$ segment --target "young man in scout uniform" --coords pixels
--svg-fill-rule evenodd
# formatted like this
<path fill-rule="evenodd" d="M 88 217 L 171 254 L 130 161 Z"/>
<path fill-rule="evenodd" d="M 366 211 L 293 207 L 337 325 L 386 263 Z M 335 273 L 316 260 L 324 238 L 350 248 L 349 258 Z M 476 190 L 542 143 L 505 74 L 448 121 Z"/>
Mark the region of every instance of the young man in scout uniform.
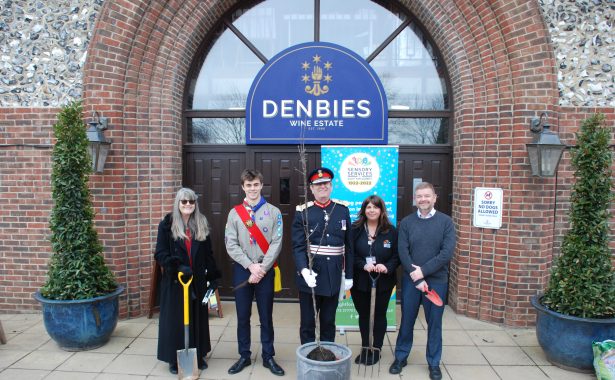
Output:
<path fill-rule="evenodd" d="M 316 299 L 316 307 L 319 311 L 321 341 L 335 341 L 335 315 L 339 299 L 340 289 L 349 290 L 353 282 L 351 224 L 349 210 L 343 201 L 331 199 L 333 172 L 327 168 L 318 168 L 309 173 L 308 180 L 315 201 L 297 206 L 292 231 L 293 251 L 297 274 L 296 278 L 299 289 L 300 311 L 300 336 L 301 344 L 315 341 L 315 316 L 312 298 L 312 288 L 314 288 Z M 310 271 L 309 262 L 310 255 L 314 260 Z M 345 279 L 342 280 L 342 274 L 345 267 Z"/>
<path fill-rule="evenodd" d="M 233 282 L 235 289 L 235 301 L 238 321 L 237 330 L 238 351 L 241 358 L 229 368 L 228 374 L 237 374 L 251 364 L 251 350 L 250 321 L 253 298 L 255 297 L 260 320 L 260 325 L 263 365 L 275 375 L 282 376 L 286 372 L 274 361 L 274 331 L 272 318 L 274 291 L 274 267 L 282 246 L 283 223 L 280 210 L 267 202 L 261 194 L 263 186 L 263 176 L 259 171 L 246 169 L 241 175 L 242 188 L 246 195 L 243 203 L 234 207 L 229 213 L 225 230 L 225 243 L 228 254 L 233 260 Z"/>

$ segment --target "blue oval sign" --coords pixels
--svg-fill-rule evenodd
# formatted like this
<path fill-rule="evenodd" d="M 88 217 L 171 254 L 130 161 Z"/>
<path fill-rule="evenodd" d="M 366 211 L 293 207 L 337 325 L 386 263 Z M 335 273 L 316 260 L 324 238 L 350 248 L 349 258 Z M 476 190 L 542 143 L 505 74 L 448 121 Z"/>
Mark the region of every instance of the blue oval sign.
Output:
<path fill-rule="evenodd" d="M 246 144 L 253 144 L 360 144 L 388 144 L 387 100 L 383 87 L 376 73 L 364 59 L 348 49 L 331 43 L 311 42 L 290 47 L 275 56 L 259 71 L 249 91 L 246 109 Z"/>

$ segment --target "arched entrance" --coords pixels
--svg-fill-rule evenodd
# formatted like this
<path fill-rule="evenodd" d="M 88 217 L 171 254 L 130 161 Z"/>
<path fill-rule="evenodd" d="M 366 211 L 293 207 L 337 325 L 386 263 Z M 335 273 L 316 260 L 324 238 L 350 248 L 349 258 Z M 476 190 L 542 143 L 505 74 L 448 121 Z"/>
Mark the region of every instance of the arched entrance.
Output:
<path fill-rule="evenodd" d="M 217 259 L 223 270 L 222 295 L 231 295 L 231 264 L 224 247 L 224 227 L 229 209 L 243 199 L 239 175 L 244 168 L 257 168 L 265 174 L 264 196 L 272 203 L 279 206 L 284 216 L 285 236 L 290 236 L 290 227 L 295 207 L 301 200 L 303 180 L 299 176 L 299 156 L 296 146 L 245 145 L 245 101 L 252 79 L 269 57 L 290 46 L 307 41 L 329 41 L 351 48 L 369 62 L 382 80 L 389 102 L 389 144 L 400 145 L 399 169 L 398 214 L 402 217 L 411 212 L 413 181 L 424 180 L 434 183 L 439 195 L 438 209 L 448 214 L 452 212 L 452 109 L 447 76 L 437 49 L 418 22 L 400 7 L 375 1 L 361 0 L 349 4 L 330 0 L 318 0 L 289 5 L 287 1 L 269 0 L 251 7 L 234 9 L 221 19 L 218 32 L 203 43 L 190 71 L 185 94 L 183 162 L 183 183 L 201 195 L 201 207 L 214 227 L 213 240 Z M 283 274 L 283 291 L 277 297 L 295 299 L 294 268 L 290 239 L 285 239 L 280 261 Z M 308 165 L 311 169 L 320 165 L 320 146 L 310 146 Z"/>
<path fill-rule="evenodd" d="M 351 15 L 326 10 L 329 3 L 358 10 L 360 4 L 386 4 L 381 8 L 394 15 L 411 12 L 430 32 L 443 57 L 421 43 L 439 70 L 445 62 L 451 77 L 447 97 L 455 98 L 453 115 L 450 101 L 443 109 L 389 108 L 389 117 L 409 125 L 410 118 L 448 118 L 448 132 L 455 134 L 441 147 L 453 152 L 453 219 L 457 226 L 458 243 L 451 267 L 449 302 L 454 311 L 470 317 L 515 326 L 530 326 L 535 318 L 528 298 L 544 288 L 553 252 L 553 211 L 544 207 L 554 203 L 553 182 L 531 177 L 525 144 L 531 141 L 527 120 L 543 111 L 558 112 L 557 64 L 539 3 L 516 0 L 471 3 L 398 0 L 401 12 L 389 11 L 388 3 L 353 0 L 318 1 L 327 17 L 314 18 L 316 1 L 284 1 L 312 16 L 281 17 L 287 28 L 274 35 L 287 41 L 277 47 L 269 34 L 252 35 L 246 31 L 263 31 L 258 28 L 241 29 L 267 57 L 294 43 L 314 40 L 316 25 L 322 25 L 318 38 L 346 46 L 368 58 L 380 42 L 370 41 L 369 23 L 353 29 L 350 20 L 370 19 L 363 11 Z M 232 152 L 231 146 L 217 143 L 195 144 L 188 138 L 189 118 L 243 118 L 243 111 L 236 105 L 213 105 L 209 108 L 194 108 L 188 94 L 195 85 L 204 60 L 215 52 L 216 41 L 229 28 L 222 20 L 241 20 L 244 16 L 231 17 L 246 1 L 230 0 L 197 1 L 142 0 L 127 2 L 104 2 L 94 28 L 84 67 L 83 96 L 86 112 L 97 110 L 110 119 L 107 135 L 113 142 L 104 175 L 91 178 L 96 219 L 106 258 L 127 291 L 120 301 L 122 315 L 138 316 L 147 311 L 157 223 L 170 209 L 174 192 L 185 182 L 188 152 L 192 149 L 206 154 L 209 148 Z M 503 187 L 505 198 L 502 229 L 495 231 L 472 227 L 472 196 L 474 187 Z M 229 83 L 229 78 L 244 79 L 247 87 L 258 68 L 247 69 L 248 64 L 263 63 L 234 33 L 226 33 L 241 42 L 242 49 L 233 50 L 230 59 L 211 61 L 234 74 L 218 78 L 221 84 Z M 371 63 L 385 84 L 400 86 L 399 91 L 420 88 L 396 77 L 386 77 L 375 61 L 393 45 L 389 44 Z M 406 159 L 400 179 L 411 178 L 423 163 Z M 432 148 L 393 140 L 403 152 Z M 373 20 L 373 29 L 391 34 L 396 28 L 383 28 L 385 19 Z M 408 213 L 410 196 L 400 196 L 399 214 Z M 401 74 L 411 72 L 410 68 L 400 64 L 391 72 Z M 327 23 L 339 24 L 344 33 L 333 34 Z M 577 118 L 575 110 L 565 121 L 570 129 Z M 310 31 L 309 36 L 299 40 L 298 26 Z M 406 53 L 416 52 L 412 44 L 399 44 Z M 219 240 L 216 254 L 224 260 L 223 245 Z M 253 56 L 243 60 L 245 50 Z M 226 213 L 221 204 L 216 212 Z M 352 36 L 353 41 L 338 40 Z"/>

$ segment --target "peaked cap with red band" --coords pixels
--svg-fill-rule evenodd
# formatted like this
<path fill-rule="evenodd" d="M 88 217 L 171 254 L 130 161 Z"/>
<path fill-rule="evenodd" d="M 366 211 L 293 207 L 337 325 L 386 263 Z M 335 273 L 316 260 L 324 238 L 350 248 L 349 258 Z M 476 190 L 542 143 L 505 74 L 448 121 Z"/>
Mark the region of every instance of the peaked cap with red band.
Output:
<path fill-rule="evenodd" d="M 317 168 L 311 171 L 308 176 L 308 181 L 310 184 L 317 184 L 327 182 L 331 182 L 334 176 L 333 172 L 329 168 L 320 167 L 322 168 Z"/>

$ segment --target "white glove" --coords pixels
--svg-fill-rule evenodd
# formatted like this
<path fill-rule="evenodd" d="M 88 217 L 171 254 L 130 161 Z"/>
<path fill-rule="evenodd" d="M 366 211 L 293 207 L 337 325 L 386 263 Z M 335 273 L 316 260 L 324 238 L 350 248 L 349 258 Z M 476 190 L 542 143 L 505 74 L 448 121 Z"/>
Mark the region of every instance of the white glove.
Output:
<path fill-rule="evenodd" d="M 312 270 L 310 274 L 310 271 L 308 268 L 304 268 L 301 272 L 301 274 L 305 281 L 307 285 L 307 286 L 311 288 L 316 287 L 316 279 L 317 273 L 313 271 Z"/>
<path fill-rule="evenodd" d="M 347 291 L 351 289 L 353 285 L 353 279 L 345 279 L 344 282 L 344 290 Z"/>
<path fill-rule="evenodd" d="M 426 292 L 428 290 L 428 286 L 425 280 L 421 282 L 415 286 L 418 290 L 422 292 Z"/>

